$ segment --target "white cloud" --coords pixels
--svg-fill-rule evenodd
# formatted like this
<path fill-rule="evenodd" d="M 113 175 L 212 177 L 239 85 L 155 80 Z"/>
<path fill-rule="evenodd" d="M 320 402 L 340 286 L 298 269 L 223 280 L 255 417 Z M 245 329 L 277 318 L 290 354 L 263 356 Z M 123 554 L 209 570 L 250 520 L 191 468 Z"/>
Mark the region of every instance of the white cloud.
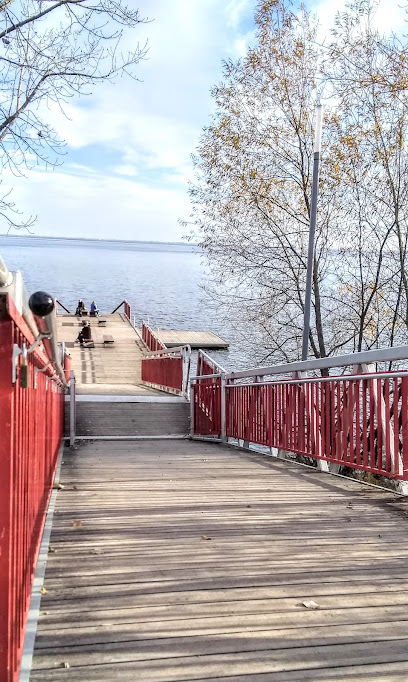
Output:
<path fill-rule="evenodd" d="M 59 170 L 48 173 L 35 171 L 30 171 L 26 182 L 19 183 L 13 192 L 12 198 L 27 215 L 34 213 L 38 213 L 38 222 L 35 228 L 37 234 L 74 237 L 98 237 L 165 241 L 180 240 L 184 230 L 178 225 L 178 218 L 189 214 L 189 206 L 185 184 L 178 188 L 154 187 L 139 180 L 127 177 L 115 177 L 103 174 L 91 173 L 84 175 L 75 175 Z M 7 178 L 3 187 L 7 190 Z"/>
<path fill-rule="evenodd" d="M 31 171 L 27 180 L 17 180 L 15 197 L 26 211 L 40 215 L 36 233 L 83 235 L 85 231 L 93 236 L 111 236 L 112 224 L 117 238 L 179 239 L 182 231 L 176 220 L 189 214 L 187 183 L 192 174 L 191 159 L 203 126 L 207 124 L 213 104 L 209 90 L 221 77 L 221 60 L 243 54 L 251 34 L 248 30 L 248 20 L 242 31 L 239 24 L 252 13 L 253 0 L 230 0 L 227 4 L 222 0 L 139 0 L 140 15 L 155 19 L 152 23 L 138 27 L 122 46 L 125 51 L 137 40 L 142 44 L 149 38 L 149 55 L 146 61 L 141 62 L 137 70 L 139 81 L 123 78 L 112 84 L 101 84 L 90 97 L 70 101 L 65 107 L 65 116 L 53 104 L 48 104 L 56 128 L 69 147 L 64 166 L 50 173 Z"/>

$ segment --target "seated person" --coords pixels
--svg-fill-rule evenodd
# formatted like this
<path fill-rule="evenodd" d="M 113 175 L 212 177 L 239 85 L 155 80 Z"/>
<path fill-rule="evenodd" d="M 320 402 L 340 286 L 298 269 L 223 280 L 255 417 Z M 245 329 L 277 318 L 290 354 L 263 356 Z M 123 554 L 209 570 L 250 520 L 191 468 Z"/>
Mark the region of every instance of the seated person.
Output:
<path fill-rule="evenodd" d="M 90 309 L 91 315 L 93 315 L 98 316 L 99 314 L 99 309 L 98 309 L 96 304 L 95 301 L 92 301 Z"/>
<path fill-rule="evenodd" d="M 78 302 L 76 310 L 75 315 L 81 316 L 84 311 L 86 310 L 82 299 L 79 299 Z"/>
<path fill-rule="evenodd" d="M 92 341 L 91 327 L 90 326 L 89 322 L 84 321 L 83 323 L 82 321 L 82 327 L 80 331 L 76 340 L 77 341 L 79 342 L 81 346 L 84 346 L 84 343 L 88 343 L 88 342 Z"/>
<path fill-rule="evenodd" d="M 82 332 L 83 340 L 86 344 L 87 343 L 92 341 L 92 336 L 90 324 L 89 322 L 85 322 L 85 324 L 82 329 Z"/>
<path fill-rule="evenodd" d="M 78 334 L 78 336 L 75 342 L 79 342 L 82 347 L 83 345 L 84 340 L 83 331 L 86 325 L 86 323 L 84 320 L 82 323 L 82 327 Z"/>

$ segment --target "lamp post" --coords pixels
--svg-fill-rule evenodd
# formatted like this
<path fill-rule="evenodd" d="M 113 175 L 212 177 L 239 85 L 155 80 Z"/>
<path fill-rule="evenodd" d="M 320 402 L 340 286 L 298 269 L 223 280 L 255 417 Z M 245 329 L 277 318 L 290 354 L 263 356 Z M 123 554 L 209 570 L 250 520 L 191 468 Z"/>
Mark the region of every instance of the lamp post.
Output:
<path fill-rule="evenodd" d="M 320 103 L 316 108 L 316 127 L 315 132 L 314 155 L 312 190 L 309 233 L 308 254 L 306 281 L 305 299 L 304 308 L 304 320 L 302 346 L 302 354 L 301 359 L 306 361 L 308 353 L 308 342 L 310 326 L 311 293 L 312 289 L 312 281 L 314 253 L 318 190 L 319 169 L 321 146 L 322 119 L 323 113 L 323 107 Z"/>

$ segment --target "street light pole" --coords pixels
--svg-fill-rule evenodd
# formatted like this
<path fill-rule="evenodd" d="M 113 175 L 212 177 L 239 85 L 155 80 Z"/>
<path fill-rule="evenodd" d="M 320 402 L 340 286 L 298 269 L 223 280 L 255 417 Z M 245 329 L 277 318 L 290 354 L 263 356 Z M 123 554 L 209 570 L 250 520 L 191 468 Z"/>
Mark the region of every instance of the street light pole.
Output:
<path fill-rule="evenodd" d="M 302 354 L 301 359 L 306 361 L 308 353 L 308 344 L 310 325 L 311 298 L 314 255 L 317 206 L 318 191 L 319 169 L 321 146 L 322 118 L 323 114 L 323 107 L 320 103 L 316 108 L 316 126 L 315 133 L 314 156 L 311 206 L 310 219 L 308 253 L 305 296 L 303 336 L 302 345 Z"/>

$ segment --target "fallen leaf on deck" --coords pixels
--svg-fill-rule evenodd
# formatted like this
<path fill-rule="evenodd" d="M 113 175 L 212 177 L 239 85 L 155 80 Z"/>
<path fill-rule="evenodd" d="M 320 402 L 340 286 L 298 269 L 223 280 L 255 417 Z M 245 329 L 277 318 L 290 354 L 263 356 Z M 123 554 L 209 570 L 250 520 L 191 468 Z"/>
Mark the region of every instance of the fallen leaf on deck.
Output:
<path fill-rule="evenodd" d="M 47 591 L 43 586 L 40 591 L 41 594 L 43 595 L 47 594 Z"/>
<path fill-rule="evenodd" d="M 315 609 L 319 608 L 319 605 L 313 600 L 308 600 L 310 601 L 306 601 L 302 602 L 302 605 L 310 609 Z"/>
<path fill-rule="evenodd" d="M 65 486 L 59 483 L 56 483 L 53 485 L 53 489 L 61 490 L 64 489 Z"/>
<path fill-rule="evenodd" d="M 208 536 L 204 535 L 200 537 L 202 538 L 200 539 L 207 540 L 211 540 L 212 538 Z"/>
<path fill-rule="evenodd" d="M 48 552 L 51 553 L 55 553 L 57 550 L 50 546 Z"/>
<path fill-rule="evenodd" d="M 66 668 L 70 668 L 70 666 L 68 662 L 62 662 L 61 665 L 61 667 Z"/>
<path fill-rule="evenodd" d="M 80 520 L 74 520 L 71 525 L 74 527 L 78 527 L 82 526 L 82 521 Z"/>

